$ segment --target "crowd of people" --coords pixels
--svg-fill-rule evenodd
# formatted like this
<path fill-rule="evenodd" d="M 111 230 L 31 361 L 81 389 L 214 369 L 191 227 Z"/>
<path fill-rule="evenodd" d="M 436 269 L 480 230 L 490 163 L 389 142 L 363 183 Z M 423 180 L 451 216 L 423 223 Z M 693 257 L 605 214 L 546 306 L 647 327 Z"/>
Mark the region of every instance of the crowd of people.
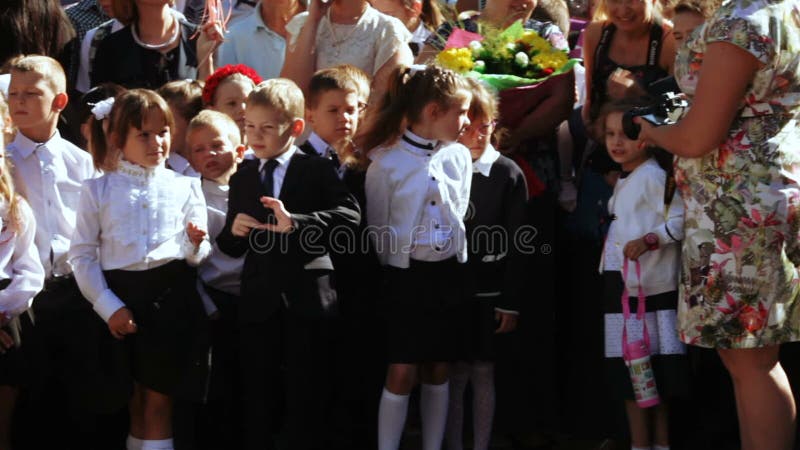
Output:
<path fill-rule="evenodd" d="M 800 314 L 800 0 L 606 0 L 590 1 L 484 0 L 441 3 L 437 0 L 81 0 L 66 6 L 52 0 L 12 0 L 0 7 L 0 140 L 0 449 L 399 449 L 418 409 L 422 450 L 463 449 L 489 450 L 499 431 L 515 433 L 532 429 L 616 438 L 617 448 L 790 450 L 796 447 Z M 559 51 L 580 56 L 581 64 L 525 98 L 517 121 L 503 116 L 505 98 L 475 78 L 438 66 L 436 59 L 454 33 L 504 29 L 519 21 Z M 658 107 L 679 93 L 688 106 L 662 124 Z M 609 425 L 619 411 L 624 426 Z"/>

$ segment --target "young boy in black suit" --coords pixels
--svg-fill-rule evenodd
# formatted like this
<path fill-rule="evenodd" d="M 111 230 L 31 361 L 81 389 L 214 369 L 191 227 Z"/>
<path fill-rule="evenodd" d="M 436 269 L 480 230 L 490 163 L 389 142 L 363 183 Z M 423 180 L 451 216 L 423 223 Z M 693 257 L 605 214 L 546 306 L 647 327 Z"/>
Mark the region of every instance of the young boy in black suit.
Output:
<path fill-rule="evenodd" d="M 293 141 L 304 131 L 304 101 L 301 90 L 290 80 L 272 79 L 261 84 L 249 96 L 246 103 L 245 130 L 249 144 L 258 159 L 245 165 L 231 178 L 226 223 L 217 240 L 219 248 L 231 257 L 245 255 L 242 277 L 240 314 L 246 448 L 273 448 L 272 434 L 275 430 L 281 383 L 279 370 L 283 356 L 287 374 L 287 424 L 290 449 L 323 449 L 331 433 L 324 431 L 330 390 L 325 385 L 334 338 L 332 332 L 333 317 L 336 313 L 336 294 L 332 282 L 333 265 L 327 251 L 328 238 L 332 232 L 353 231 L 360 219 L 358 204 L 340 180 L 329 160 L 299 152 Z"/>

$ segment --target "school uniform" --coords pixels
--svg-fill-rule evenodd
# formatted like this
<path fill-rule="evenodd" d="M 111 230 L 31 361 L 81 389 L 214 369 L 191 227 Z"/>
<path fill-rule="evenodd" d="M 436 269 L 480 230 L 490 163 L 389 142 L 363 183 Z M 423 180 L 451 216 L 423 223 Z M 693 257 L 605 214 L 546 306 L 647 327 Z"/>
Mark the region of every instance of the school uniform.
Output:
<path fill-rule="evenodd" d="M 387 337 L 387 357 L 389 363 L 412 363 L 446 361 L 453 358 L 456 347 L 455 337 L 457 332 L 451 319 L 465 293 L 462 263 L 467 261 L 467 246 L 465 226 L 463 220 L 468 208 L 472 169 L 469 151 L 461 144 L 429 141 L 406 130 L 400 140 L 393 145 L 375 150 L 366 177 L 367 218 L 378 259 L 384 268 L 384 278 L 381 293 L 381 309 Z"/>
<path fill-rule="evenodd" d="M 339 159 L 336 150 L 325 141 L 316 133 L 312 132 L 306 141 L 298 147 L 302 151 L 308 155 L 317 156 L 330 160 L 335 168 L 340 178 L 343 178 L 346 167 Z"/>
<path fill-rule="evenodd" d="M 333 265 L 328 254 L 328 242 L 331 232 L 352 229 L 360 219 L 358 204 L 336 175 L 329 162 L 321 158 L 307 155 L 293 147 L 272 160 L 257 160 L 244 165 L 231 177 L 226 225 L 216 240 L 220 250 L 233 257 L 245 256 L 241 279 L 241 301 L 239 307 L 241 330 L 241 351 L 245 405 L 246 449 L 270 447 L 277 417 L 276 401 L 280 396 L 278 371 L 283 351 L 287 373 L 287 413 L 290 449 L 325 448 L 323 441 L 332 435 L 320 431 L 326 423 L 327 371 L 334 341 L 331 337 L 333 322 L 330 318 L 336 311 L 336 294 L 332 282 Z M 263 207 L 259 199 L 264 195 L 279 198 L 292 215 L 294 230 L 288 234 L 254 230 L 245 238 L 233 236 L 231 227 L 237 214 L 245 213 L 261 222 L 269 222 L 272 212 Z"/>
<path fill-rule="evenodd" d="M 472 286 L 471 301 L 465 302 L 461 324 L 465 327 L 460 339 L 463 346 L 458 359 L 469 361 L 490 361 L 494 360 L 495 312 L 518 314 L 526 280 L 526 259 L 517 243 L 518 231 L 526 224 L 527 210 L 527 189 L 523 172 L 512 160 L 502 155 L 490 145 L 474 163 L 470 196 L 471 203 L 465 224 L 470 244 L 467 268 Z"/>
<path fill-rule="evenodd" d="M 242 396 L 239 354 L 238 319 L 238 305 L 240 301 L 240 280 L 244 257 L 233 258 L 220 251 L 213 237 L 217 236 L 224 226 L 227 212 L 229 186 L 207 179 L 202 179 L 201 184 L 207 207 L 208 235 L 212 237 L 212 253 L 197 269 L 198 274 L 197 287 L 207 314 L 215 317 L 210 322 L 210 370 L 206 403 L 183 402 L 175 403 L 174 425 L 176 449 L 189 448 L 193 449 L 240 448 L 241 430 Z"/>
<path fill-rule="evenodd" d="M 202 307 L 196 291 L 196 272 L 194 268 L 210 254 L 211 246 L 206 239 L 196 248 L 185 233 L 189 222 L 202 229 L 208 229 L 205 205 L 198 180 L 180 175 L 163 167 L 145 168 L 120 159 L 117 170 L 84 183 L 78 213 L 78 219 L 69 254 L 80 289 L 95 311 L 105 322 L 121 308 L 126 307 L 132 311 L 138 332 L 125 337 L 125 349 L 130 355 L 132 378 L 141 385 L 167 395 L 199 395 L 197 386 L 204 386 L 201 373 L 189 378 L 189 370 L 204 361 Z"/>
<path fill-rule="evenodd" d="M 30 342 L 32 372 L 29 382 L 30 392 L 20 420 L 20 429 L 45 427 L 54 433 L 22 433 L 33 447 L 49 447 L 52 443 L 47 440 L 57 435 L 61 444 L 68 429 L 70 438 L 80 436 L 78 412 L 98 405 L 90 403 L 81 388 L 94 380 L 96 373 L 88 363 L 79 365 L 73 361 L 87 361 L 86 351 L 99 327 L 89 305 L 83 299 L 72 274 L 67 255 L 76 220 L 76 213 L 83 181 L 96 176 L 91 156 L 65 139 L 57 131 L 45 143 L 34 142 L 19 131 L 7 150 L 14 168 L 12 172 L 17 192 L 26 199 L 36 220 L 35 244 L 38 258 L 45 271 L 44 289 L 34 298 L 31 309 L 36 324 Z"/>
<path fill-rule="evenodd" d="M 605 368 L 607 383 L 618 398 L 633 400 L 634 396 L 629 374 L 622 358 L 622 324 L 627 323 L 629 342 L 643 338 L 643 322 L 635 318 L 638 302 L 637 296 L 641 288 L 646 298 L 646 320 L 649 334 L 651 359 L 659 393 L 664 398 L 687 394 L 688 374 L 685 345 L 679 341 L 677 330 L 677 291 L 680 262 L 680 242 L 683 238 L 684 206 L 680 196 L 675 194 L 668 205 L 664 203 L 666 174 L 653 157 L 629 173 L 623 173 L 617 182 L 608 206 L 612 219 L 604 246 L 599 269 L 603 276 L 604 288 Z M 629 242 L 642 237 L 649 232 L 658 235 L 659 245 L 657 249 L 644 252 L 638 259 L 641 269 L 641 279 L 637 276 L 634 262 L 630 260 L 628 274 L 622 273 L 624 259 L 623 248 Z M 621 296 L 625 285 L 628 289 L 630 306 L 634 316 L 626 321 L 622 312 Z"/>
<path fill-rule="evenodd" d="M 15 346 L 0 355 L 0 385 L 19 386 L 26 382 L 28 367 L 27 356 L 22 353 L 23 335 L 27 338 L 32 326 L 28 312 L 34 297 L 43 287 L 45 274 L 34 243 L 36 225 L 33 213 L 25 201 L 19 197 L 17 210 L 19 221 L 15 225 L 9 216 L 9 203 L 5 200 L 0 200 L 0 221 L 2 225 L 0 232 L 0 313 L 6 323 L 2 329 L 13 338 Z"/>

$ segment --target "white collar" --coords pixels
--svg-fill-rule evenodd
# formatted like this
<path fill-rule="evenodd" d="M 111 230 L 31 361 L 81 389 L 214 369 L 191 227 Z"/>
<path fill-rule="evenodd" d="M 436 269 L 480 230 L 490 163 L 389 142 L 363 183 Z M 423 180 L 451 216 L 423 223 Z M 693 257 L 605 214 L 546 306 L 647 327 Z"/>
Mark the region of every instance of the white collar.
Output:
<path fill-rule="evenodd" d="M 484 177 L 489 177 L 492 165 L 498 160 L 501 155 L 490 143 L 483 153 L 478 159 L 473 162 L 473 172 L 477 173 L 481 173 Z"/>
<path fill-rule="evenodd" d="M 275 34 L 275 32 L 265 24 L 261 15 L 261 9 L 263 6 L 263 2 L 261 1 L 256 4 L 249 18 L 253 26 L 256 30 L 260 28 L 265 30 L 271 33 Z"/>
<path fill-rule="evenodd" d="M 128 178 L 150 180 L 159 172 L 159 169 L 164 169 L 163 163 L 155 167 L 144 167 L 127 161 L 120 158 L 116 171 L 119 174 Z"/>
<path fill-rule="evenodd" d="M 421 137 L 414 133 L 410 129 L 406 129 L 400 139 L 401 145 L 407 150 L 414 154 L 427 157 L 432 155 L 438 149 L 440 142 L 436 140 L 432 140 Z M 423 148 L 423 146 L 427 146 L 431 148 Z M 409 141 L 413 141 L 413 144 Z"/>
<path fill-rule="evenodd" d="M 314 149 L 317 154 L 325 158 L 329 157 L 328 153 L 328 149 L 332 147 L 326 142 L 316 133 L 312 132 L 307 141 Z"/>
<path fill-rule="evenodd" d="M 230 186 L 221 184 L 213 180 L 203 178 L 201 181 L 202 187 L 204 194 L 227 198 Z"/>
<path fill-rule="evenodd" d="M 61 138 L 59 131 L 56 129 L 55 133 L 44 143 L 38 143 L 23 135 L 23 133 L 18 131 L 12 145 L 18 152 L 20 156 L 24 159 L 28 158 L 38 147 L 44 146 L 52 150 L 53 146 L 48 144 L 58 142 Z"/>
<path fill-rule="evenodd" d="M 297 147 L 293 144 L 288 150 L 274 158 L 270 158 L 278 162 L 279 165 L 282 166 L 286 164 L 291 158 L 295 153 L 297 151 Z M 259 158 L 260 163 L 259 164 L 259 173 L 263 168 L 263 167 L 269 159 L 265 158 Z"/>

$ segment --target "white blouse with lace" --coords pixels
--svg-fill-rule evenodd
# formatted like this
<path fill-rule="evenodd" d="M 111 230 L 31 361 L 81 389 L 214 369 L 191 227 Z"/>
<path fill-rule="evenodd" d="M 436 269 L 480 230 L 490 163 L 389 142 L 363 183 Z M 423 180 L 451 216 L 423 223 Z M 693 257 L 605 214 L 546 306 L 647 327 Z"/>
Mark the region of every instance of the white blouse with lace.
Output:
<path fill-rule="evenodd" d="M 402 52 L 402 63 L 408 65 L 413 64 L 413 57 L 408 44 L 412 35 L 398 19 L 384 14 L 368 5 L 365 11 L 355 25 L 332 24 L 328 15 L 321 19 L 317 30 L 316 47 L 316 69 L 318 70 L 342 64 L 351 64 L 374 76 L 383 65 L 398 51 Z M 286 28 L 290 35 L 290 45 L 294 45 L 308 17 L 308 13 L 300 13 L 287 24 Z"/>
<path fill-rule="evenodd" d="M 117 269 L 139 271 L 155 268 L 177 259 L 185 259 L 190 265 L 199 265 L 210 253 L 211 247 L 207 237 L 197 248 L 192 244 L 186 231 L 189 222 L 207 231 L 207 211 L 199 179 L 183 176 L 161 166 L 154 168 L 146 168 L 120 160 L 117 170 L 84 182 L 77 213 L 77 222 L 69 253 L 69 259 L 81 291 L 104 321 L 125 304 L 108 287 L 102 271 Z"/>

